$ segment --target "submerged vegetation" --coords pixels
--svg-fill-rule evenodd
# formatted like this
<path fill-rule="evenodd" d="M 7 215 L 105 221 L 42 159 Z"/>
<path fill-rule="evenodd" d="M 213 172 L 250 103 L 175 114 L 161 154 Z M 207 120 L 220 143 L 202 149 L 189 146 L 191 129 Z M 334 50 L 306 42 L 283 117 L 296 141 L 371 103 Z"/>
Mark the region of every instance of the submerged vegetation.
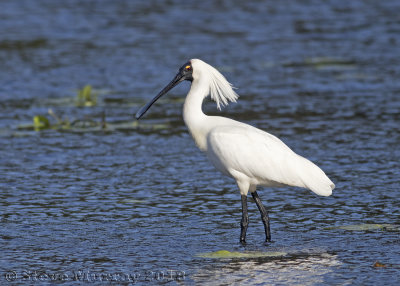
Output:
<path fill-rule="evenodd" d="M 97 122 L 91 119 L 79 120 L 75 120 L 71 122 L 68 118 L 62 119 L 49 107 L 47 115 L 35 115 L 33 118 L 33 125 L 20 125 L 18 129 L 32 129 L 35 131 L 40 131 L 48 129 L 67 130 L 79 128 L 79 129 L 86 128 L 100 127 L 104 130 L 106 128 L 105 117 L 105 113 L 103 112 L 100 122 Z M 91 85 L 85 85 L 83 88 L 78 90 L 76 97 L 74 101 L 76 107 L 92 107 L 97 105 L 97 101 L 99 93 L 99 91 L 93 89 Z"/>
<path fill-rule="evenodd" d="M 127 130 L 156 131 L 162 131 L 170 129 L 170 123 L 163 120 L 147 120 L 146 123 L 140 123 L 131 117 L 127 117 L 126 121 L 111 122 L 107 122 L 106 117 L 106 111 L 102 108 L 101 104 L 110 104 L 112 105 L 116 103 L 121 104 L 121 99 L 105 99 L 100 102 L 98 100 L 98 95 L 108 93 L 108 91 L 99 89 L 95 89 L 90 85 L 85 85 L 82 89 L 76 90 L 76 97 L 49 99 L 47 104 L 64 108 L 67 108 L 75 114 L 84 114 L 75 118 L 71 118 L 72 115 L 64 116 L 56 109 L 48 108 L 47 113 L 37 114 L 32 117 L 31 123 L 18 125 L 17 129 L 21 131 L 33 131 L 40 132 L 46 130 L 53 130 L 77 132 L 109 131 L 118 130 L 122 131 Z M 96 108 L 91 112 L 82 112 L 80 108 Z M 136 107 L 139 104 L 135 102 L 129 104 Z"/>

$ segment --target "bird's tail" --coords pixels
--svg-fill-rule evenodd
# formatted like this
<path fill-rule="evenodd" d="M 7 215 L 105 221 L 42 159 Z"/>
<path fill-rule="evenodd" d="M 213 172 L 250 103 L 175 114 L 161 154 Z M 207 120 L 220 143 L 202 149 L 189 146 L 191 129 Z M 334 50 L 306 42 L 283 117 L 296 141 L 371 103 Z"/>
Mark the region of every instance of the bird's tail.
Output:
<path fill-rule="evenodd" d="M 305 188 L 309 189 L 315 193 L 322 196 L 330 196 L 332 193 L 332 191 L 335 187 L 335 185 L 319 167 L 307 159 L 303 157 L 299 156 L 300 158 L 302 171 L 299 173 L 300 179 L 303 184 Z"/>

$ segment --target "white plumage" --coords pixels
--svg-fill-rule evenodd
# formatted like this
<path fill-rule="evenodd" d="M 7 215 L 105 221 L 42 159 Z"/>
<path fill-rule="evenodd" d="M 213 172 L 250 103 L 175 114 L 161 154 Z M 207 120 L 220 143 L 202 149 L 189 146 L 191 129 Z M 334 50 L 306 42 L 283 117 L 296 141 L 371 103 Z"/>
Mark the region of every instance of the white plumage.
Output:
<path fill-rule="evenodd" d="M 238 96 L 233 90 L 231 85 L 215 68 L 200 60 L 194 58 L 191 62 L 193 67 L 193 79 L 191 87 L 184 104 L 184 120 L 198 147 L 207 154 L 207 156 L 217 169 L 226 175 L 233 177 L 238 183 L 241 194 L 247 195 L 249 190 L 255 190 L 256 185 L 275 186 L 290 185 L 309 189 L 319 195 L 326 196 L 331 195 L 334 185 L 321 169 L 310 161 L 296 154 L 279 139 L 268 133 L 249 125 L 223 117 L 215 116 L 206 116 L 202 111 L 202 100 L 211 93 L 211 98 L 215 100 L 218 107 L 222 102 L 225 106 L 229 101 L 235 102 Z"/>
<path fill-rule="evenodd" d="M 194 140 L 201 151 L 205 152 L 208 158 L 220 172 L 235 179 L 242 197 L 242 216 L 240 241 L 244 243 L 248 224 L 247 205 L 247 193 L 251 193 L 260 211 L 265 228 L 267 242 L 271 240 L 268 214 L 261 202 L 256 191 L 257 184 L 269 187 L 278 187 L 286 185 L 309 189 L 318 195 L 325 196 L 331 195 L 335 185 L 318 166 L 307 159 L 295 153 L 277 137 L 254 127 L 228 118 L 216 116 L 208 116 L 203 113 L 202 108 L 203 101 L 209 94 L 216 103 L 219 109 L 231 102 L 236 102 L 238 96 L 224 76 L 213 67 L 198 59 L 193 59 L 182 67 L 172 82 L 167 86 L 150 102 L 139 110 L 136 116 L 137 120 L 145 113 L 156 100 L 184 79 L 192 82 L 190 90 L 185 100 L 183 111 L 183 118 Z"/>

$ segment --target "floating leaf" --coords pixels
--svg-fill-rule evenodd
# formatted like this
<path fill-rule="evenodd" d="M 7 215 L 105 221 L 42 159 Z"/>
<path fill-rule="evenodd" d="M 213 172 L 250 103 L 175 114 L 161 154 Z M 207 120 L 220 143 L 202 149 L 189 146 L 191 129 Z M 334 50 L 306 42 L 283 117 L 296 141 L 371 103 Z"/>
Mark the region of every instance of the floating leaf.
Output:
<path fill-rule="evenodd" d="M 219 259 L 232 258 L 250 258 L 271 257 L 281 257 L 287 255 L 287 253 L 283 252 L 276 251 L 266 252 L 257 251 L 239 252 L 235 251 L 231 252 L 226 250 L 220 250 L 218 251 L 205 253 L 201 253 L 197 255 L 198 257 L 207 258 Z"/>
<path fill-rule="evenodd" d="M 33 126 L 35 131 L 39 131 L 41 130 L 50 128 L 50 124 L 48 118 L 42 115 L 37 115 L 33 117 Z"/>

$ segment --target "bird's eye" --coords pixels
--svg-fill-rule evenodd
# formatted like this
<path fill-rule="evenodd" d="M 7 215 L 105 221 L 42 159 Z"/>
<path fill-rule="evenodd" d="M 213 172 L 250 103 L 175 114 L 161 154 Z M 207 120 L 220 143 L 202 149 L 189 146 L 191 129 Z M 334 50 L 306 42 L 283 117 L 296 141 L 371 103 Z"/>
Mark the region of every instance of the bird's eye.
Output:
<path fill-rule="evenodd" d="M 188 71 L 192 70 L 191 69 L 191 67 L 192 66 L 189 65 L 185 66 L 185 70 Z"/>

